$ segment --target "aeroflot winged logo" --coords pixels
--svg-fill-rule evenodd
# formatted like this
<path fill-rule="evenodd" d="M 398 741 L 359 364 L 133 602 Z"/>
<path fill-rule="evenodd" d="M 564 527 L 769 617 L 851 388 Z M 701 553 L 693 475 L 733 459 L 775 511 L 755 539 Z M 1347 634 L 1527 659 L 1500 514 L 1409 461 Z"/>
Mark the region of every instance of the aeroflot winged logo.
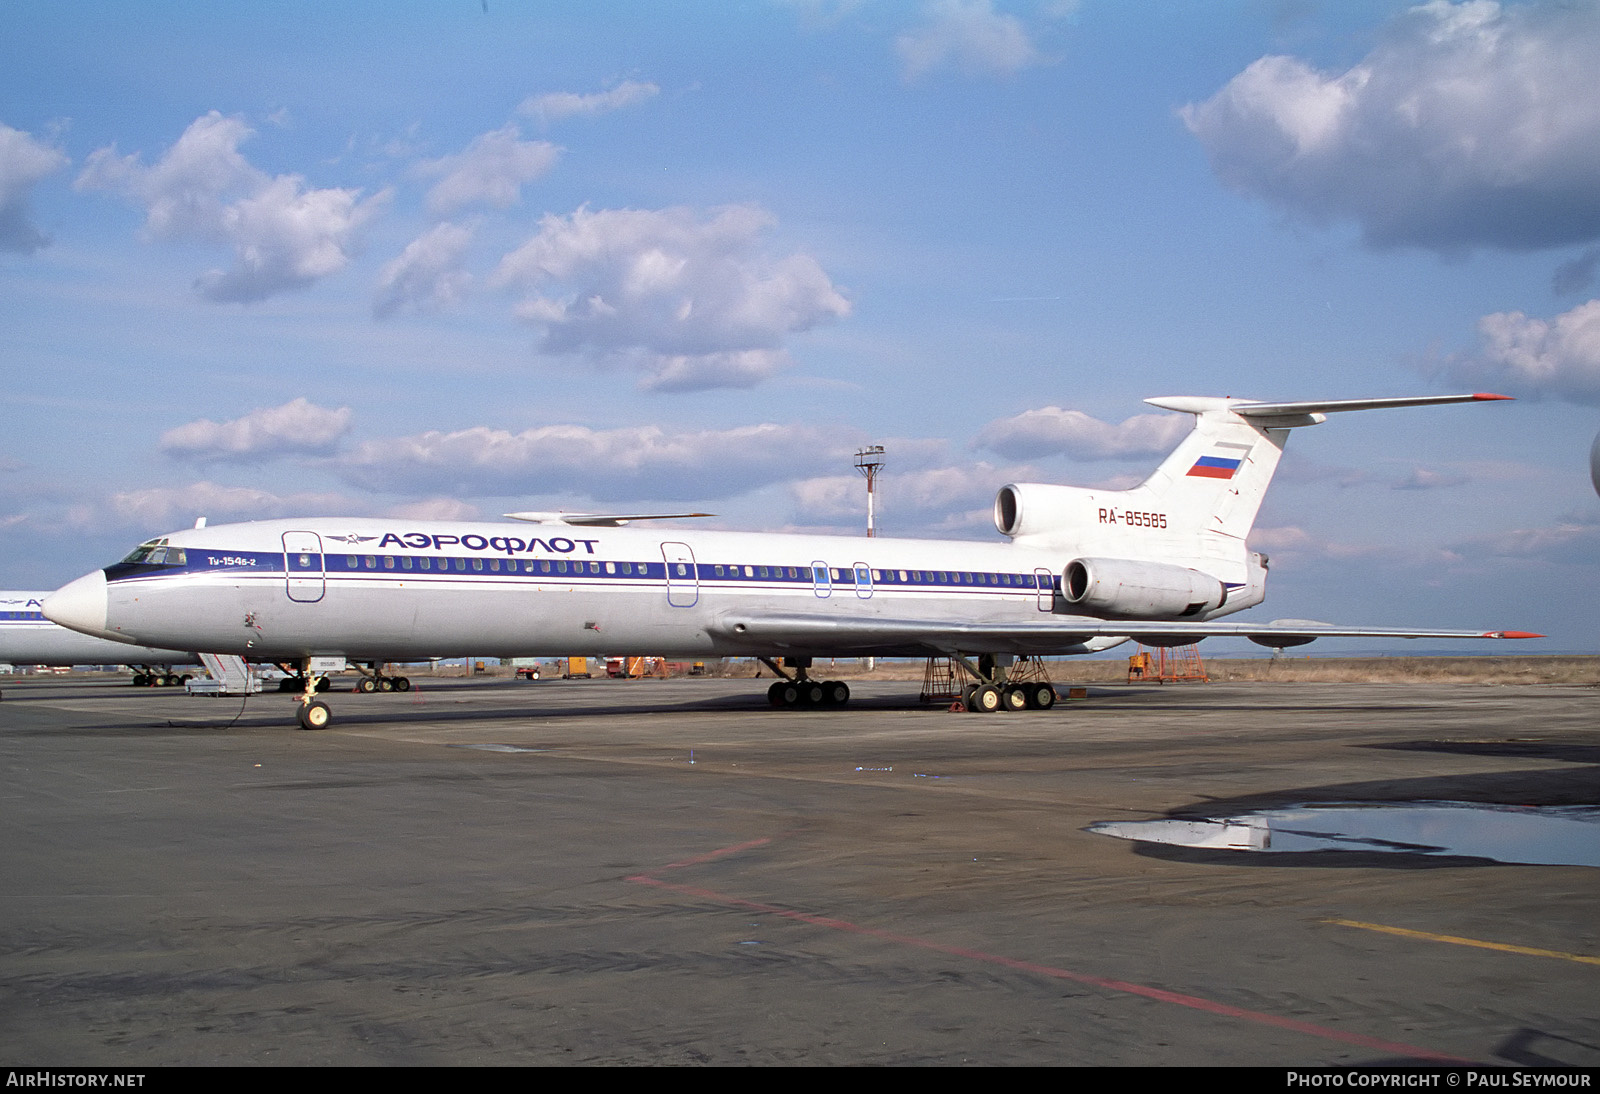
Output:
<path fill-rule="evenodd" d="M 1247 446 L 1222 443 L 1215 446 L 1212 452 L 1199 458 L 1187 473 L 1187 477 L 1201 477 L 1227 480 L 1233 478 L 1251 449 Z"/>

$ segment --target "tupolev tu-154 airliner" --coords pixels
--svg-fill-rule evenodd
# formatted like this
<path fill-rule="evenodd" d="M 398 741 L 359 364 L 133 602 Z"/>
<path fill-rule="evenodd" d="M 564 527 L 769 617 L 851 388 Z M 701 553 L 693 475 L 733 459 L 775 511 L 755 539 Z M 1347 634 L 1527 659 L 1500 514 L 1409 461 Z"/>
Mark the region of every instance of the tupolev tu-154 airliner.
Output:
<path fill-rule="evenodd" d="M 1274 403 L 1231 398 L 1163 397 L 1147 403 L 1195 417 L 1195 427 L 1142 485 L 1121 491 L 1016 482 L 998 490 L 993 518 L 1006 543 L 631 528 L 630 521 L 695 514 L 506 514 L 523 524 L 368 518 L 311 518 L 194 527 L 145 542 L 120 562 L 73 581 L 44 600 L 45 615 L 66 627 L 118 641 L 207 651 L 304 667 L 298 718 L 305 729 L 328 726 L 332 713 L 314 691 L 327 663 L 367 662 L 379 682 L 384 662 L 473 655 L 544 656 L 641 650 L 673 657 L 758 656 L 783 678 L 768 690 L 773 706 L 839 706 L 850 696 L 846 684 L 809 678 L 814 657 L 949 656 L 980 680 L 965 693 L 968 710 L 1048 708 L 1057 698 L 1048 683 L 1015 669 L 1017 658 L 1092 653 L 1133 638 L 1150 645 L 1183 645 L 1210 636 L 1240 636 L 1274 648 L 1299 645 L 1321 637 L 1538 638 L 1525 632 L 1408 630 L 1287 621 L 1254 624 L 1215 621 L 1263 601 L 1268 560 L 1245 544 L 1290 430 L 1323 422 L 1328 413 L 1503 399 L 1495 394 L 1465 395 Z"/>

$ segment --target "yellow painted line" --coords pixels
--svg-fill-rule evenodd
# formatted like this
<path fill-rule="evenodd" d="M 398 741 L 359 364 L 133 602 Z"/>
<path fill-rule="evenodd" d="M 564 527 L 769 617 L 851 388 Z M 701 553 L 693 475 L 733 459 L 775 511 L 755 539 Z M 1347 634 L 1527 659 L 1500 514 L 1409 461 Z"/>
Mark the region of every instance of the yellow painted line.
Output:
<path fill-rule="evenodd" d="M 1494 950 L 1530 956 L 1557 958 L 1585 964 L 1600 965 L 1600 957 L 1565 952 L 1426 932 L 1378 924 L 1340 919 L 1328 919 L 1327 923 L 1400 936 Z"/>

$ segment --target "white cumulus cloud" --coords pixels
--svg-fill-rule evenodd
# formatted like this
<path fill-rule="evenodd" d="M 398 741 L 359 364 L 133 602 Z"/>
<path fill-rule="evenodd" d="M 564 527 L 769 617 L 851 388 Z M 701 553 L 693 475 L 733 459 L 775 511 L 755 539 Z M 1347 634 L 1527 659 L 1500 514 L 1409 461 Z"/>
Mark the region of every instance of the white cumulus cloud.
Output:
<path fill-rule="evenodd" d="M 1443 471 L 1417 466 L 1391 483 L 1391 488 L 1398 490 L 1426 490 L 1451 487 L 1461 485 L 1469 481 L 1468 476 L 1456 471 Z"/>
<path fill-rule="evenodd" d="M 982 462 L 976 465 L 931 467 L 882 474 L 878 481 L 875 515 L 879 535 L 912 535 L 933 531 L 960 532 L 987 528 L 992 531 L 992 503 L 999 488 L 1010 481 L 1033 478 L 1033 469 L 1023 466 L 999 467 Z M 821 475 L 792 482 L 789 488 L 796 505 L 796 518 L 800 523 L 840 527 L 864 527 L 866 500 L 864 479 L 859 475 Z"/>
<path fill-rule="evenodd" d="M 350 426 L 352 411 L 347 407 L 329 409 L 312 404 L 303 396 L 280 406 L 257 409 L 239 418 L 220 423 L 204 419 L 168 430 L 160 439 L 159 448 L 167 454 L 180 459 L 246 462 L 296 455 L 330 455 Z"/>
<path fill-rule="evenodd" d="M 459 300 L 472 280 L 471 275 L 459 266 L 474 234 L 471 228 L 446 222 L 437 225 L 406 246 L 401 255 L 384 265 L 379 276 L 374 311 L 381 318 L 405 308 L 423 310 L 451 305 Z"/>
<path fill-rule="evenodd" d="M 1265 552 L 1288 551 L 1315 551 L 1317 541 L 1311 534 L 1298 526 L 1258 527 L 1252 529 L 1248 538 L 1250 548 Z"/>
<path fill-rule="evenodd" d="M 677 390 L 752 385 L 787 364 L 783 343 L 789 335 L 850 314 L 850 305 L 812 257 L 800 253 L 776 258 L 766 252 L 763 237 L 775 222 L 771 215 L 753 206 L 729 206 L 701 219 L 687 209 L 593 211 L 584 206 L 568 216 L 546 215 L 537 235 L 501 260 L 491 282 L 523 293 L 517 314 L 543 328 L 542 351 L 553 354 L 581 354 L 602 362 L 622 363 L 642 370 L 644 387 Z"/>
<path fill-rule="evenodd" d="M 393 493 L 428 493 L 459 497 L 529 497 L 545 495 L 603 500 L 686 500 L 735 495 L 844 460 L 852 444 L 836 429 L 764 424 L 718 431 L 669 432 L 654 426 L 598 430 L 576 425 L 553 425 L 516 432 L 486 427 L 375 440 L 357 446 L 338 462 L 339 473 L 356 486 Z"/>
<path fill-rule="evenodd" d="M 480 204 L 503 210 L 519 202 L 522 186 L 547 174 L 559 160 L 562 149 L 547 141 L 522 141 L 516 124 L 508 124 L 500 129 L 478 136 L 461 152 L 422 164 L 415 170 L 423 176 L 440 178 L 428 193 L 429 210 L 436 216 L 447 216 L 468 205 Z"/>
<path fill-rule="evenodd" d="M 625 80 L 609 90 L 598 93 L 553 92 L 530 97 L 522 102 L 518 109 L 519 113 L 538 118 L 547 123 L 575 116 L 591 116 L 607 113 L 646 101 L 659 93 L 659 86 L 653 83 L 630 80 Z"/>
<path fill-rule="evenodd" d="M 390 507 L 385 515 L 414 520 L 441 520 L 470 521 L 483 519 L 483 511 L 478 507 L 455 498 L 429 498 Z"/>
<path fill-rule="evenodd" d="M 237 149 L 253 132 L 243 120 L 213 111 L 195 121 L 155 165 L 145 166 L 138 155 L 119 156 L 112 145 L 92 153 L 75 185 L 80 189 L 113 191 L 146 206 L 145 236 L 154 240 L 198 240 L 232 247 L 235 263 L 228 270 L 210 270 L 196 279 L 196 289 L 209 300 L 251 303 L 290 289 L 303 287 L 348 265 L 363 226 L 380 212 L 389 197 L 386 191 L 363 200 L 358 189 L 310 189 L 299 175 L 270 176 L 251 165 Z"/>
<path fill-rule="evenodd" d="M 989 423 L 980 432 L 974 444 L 1011 458 L 1024 459 L 1063 454 L 1082 461 L 1165 456 L 1193 427 L 1189 416 L 1169 414 L 1140 414 L 1115 425 L 1100 421 L 1080 411 L 1048 406 Z"/>
<path fill-rule="evenodd" d="M 1478 325 L 1483 347 L 1475 353 L 1454 356 L 1445 363 L 1443 371 L 1465 383 L 1500 388 L 1517 395 L 1554 398 L 1585 405 L 1600 405 L 1600 300 L 1591 300 L 1551 319 L 1532 318 L 1519 311 L 1496 313 L 1480 318 Z"/>
<path fill-rule="evenodd" d="M 1227 184 L 1317 223 L 1354 220 L 1371 246 L 1412 245 L 1450 253 L 1483 246 L 1516 250 L 1566 245 L 1600 237 L 1600 55 L 1600 5 L 1548 3 L 1503 6 L 1488 0 L 1432 0 L 1397 17 L 1365 59 L 1343 72 L 1324 72 L 1293 56 L 1265 56 L 1254 62 L 1210 99 L 1183 107 L 1181 118 L 1207 149 L 1214 170 Z"/>
<path fill-rule="evenodd" d="M 31 253 L 48 243 L 50 239 L 29 222 L 28 199 L 33 186 L 45 177 L 67 165 L 68 159 L 62 152 L 36 140 L 29 134 L 0 123 L 0 251 Z"/>
<path fill-rule="evenodd" d="M 940 68 L 952 67 L 968 76 L 1009 76 L 1045 61 L 1018 17 L 995 12 L 991 0 L 936 0 L 924 6 L 924 23 L 898 36 L 895 45 L 907 79 L 916 79 Z"/>
<path fill-rule="evenodd" d="M 203 481 L 179 487 L 156 487 L 117 493 L 95 508 L 94 527 L 103 528 L 108 524 L 137 527 L 152 532 L 192 525 L 197 517 L 204 516 L 213 522 L 295 516 L 350 514 L 358 510 L 349 497 L 326 493 L 304 493 L 281 495 L 255 488 L 229 486 Z"/>
<path fill-rule="evenodd" d="M 1517 529 L 1457 545 L 1456 550 L 1466 557 L 1524 558 L 1547 563 L 1577 565 L 1589 569 L 1600 554 L 1600 523 L 1592 517 L 1566 516 L 1549 525 Z"/>

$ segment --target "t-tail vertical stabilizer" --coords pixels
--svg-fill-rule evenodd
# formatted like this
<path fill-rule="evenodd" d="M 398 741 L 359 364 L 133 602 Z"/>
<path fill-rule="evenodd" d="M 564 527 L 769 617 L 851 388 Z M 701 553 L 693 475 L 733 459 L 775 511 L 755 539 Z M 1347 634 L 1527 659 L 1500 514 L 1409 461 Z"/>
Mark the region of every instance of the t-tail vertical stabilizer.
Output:
<path fill-rule="evenodd" d="M 1071 559 L 1063 568 L 1063 596 L 1075 608 L 1123 618 L 1214 615 L 1250 607 L 1264 599 L 1265 559 L 1248 551 L 1245 545 L 1291 429 L 1322 423 L 1329 413 L 1506 399 L 1506 395 L 1476 394 L 1326 401 L 1272 402 L 1212 397 L 1159 397 L 1145 400 L 1151 405 L 1196 416 L 1195 427 L 1144 483 L 1129 490 L 1116 491 L 1037 484 L 1010 484 L 1001 489 L 994 508 L 997 528 L 1016 542 L 1058 550 Z"/>

